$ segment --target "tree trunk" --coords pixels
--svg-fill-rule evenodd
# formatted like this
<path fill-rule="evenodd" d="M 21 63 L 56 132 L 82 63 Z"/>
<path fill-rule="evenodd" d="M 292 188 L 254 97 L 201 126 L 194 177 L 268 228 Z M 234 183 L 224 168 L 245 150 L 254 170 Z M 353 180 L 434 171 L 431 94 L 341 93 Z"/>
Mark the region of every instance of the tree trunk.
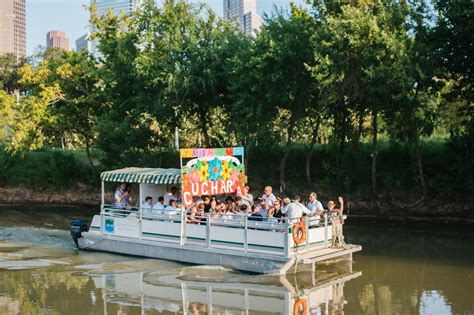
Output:
<path fill-rule="evenodd" d="M 282 192 L 286 190 L 286 185 L 287 187 L 285 176 L 285 169 L 286 163 L 292 148 L 291 142 L 292 138 L 292 135 L 295 123 L 293 119 L 294 118 L 290 118 L 290 124 L 288 128 L 288 138 L 287 140 L 285 152 L 280 162 L 280 191 Z"/>
<path fill-rule="evenodd" d="M 90 144 L 89 139 L 86 138 L 85 142 L 86 146 L 86 152 L 88 160 L 92 168 L 93 167 L 94 167 L 93 161 L 91 155 L 90 148 Z"/>
<path fill-rule="evenodd" d="M 426 183 L 424 177 L 421 149 L 419 136 L 417 131 L 416 130 L 414 134 L 415 154 L 417 162 L 417 165 L 419 176 L 421 187 L 424 200 L 425 199 L 427 198 L 428 192 L 426 187 Z"/>
<path fill-rule="evenodd" d="M 371 170 L 372 184 L 372 189 L 373 197 L 378 200 L 377 172 L 377 157 L 378 153 L 377 149 L 378 123 L 378 117 L 377 119 L 378 112 L 374 109 L 372 113 L 373 118 L 372 125 L 372 164 Z"/>
<path fill-rule="evenodd" d="M 309 149 L 306 159 L 305 167 L 306 173 L 307 182 L 310 187 L 313 185 L 311 175 L 311 160 L 313 153 L 313 149 L 317 139 L 317 136 L 320 123 L 320 119 L 318 116 L 317 120 L 316 125 L 313 129 L 313 131 Z"/>
<path fill-rule="evenodd" d="M 205 113 L 203 113 L 201 112 L 199 116 L 200 116 L 201 124 L 201 129 L 203 133 L 205 145 L 208 149 L 209 148 L 211 147 L 211 143 L 206 122 L 207 121 Z"/>

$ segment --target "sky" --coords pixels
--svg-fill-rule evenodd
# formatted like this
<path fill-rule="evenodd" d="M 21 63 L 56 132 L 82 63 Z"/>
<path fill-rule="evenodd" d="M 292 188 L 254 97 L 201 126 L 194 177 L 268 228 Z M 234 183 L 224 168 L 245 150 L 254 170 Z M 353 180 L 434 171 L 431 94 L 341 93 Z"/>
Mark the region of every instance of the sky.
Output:
<path fill-rule="evenodd" d="M 88 4 L 90 0 L 26 0 L 26 26 L 27 54 L 30 55 L 38 51 L 38 46 L 46 46 L 46 35 L 48 31 L 55 30 L 64 31 L 69 39 L 69 48 L 75 48 L 75 40 L 79 37 L 87 32 L 87 28 L 89 15 L 83 6 Z M 270 14 L 274 6 L 285 8 L 289 8 L 290 0 L 257 0 L 257 11 L 262 17 L 264 13 Z M 220 15 L 222 16 L 223 6 L 223 0 L 202 0 L 206 3 Z M 303 5 L 306 0 L 292 0 L 296 5 Z M 197 2 L 197 0 L 191 0 L 190 1 Z"/>

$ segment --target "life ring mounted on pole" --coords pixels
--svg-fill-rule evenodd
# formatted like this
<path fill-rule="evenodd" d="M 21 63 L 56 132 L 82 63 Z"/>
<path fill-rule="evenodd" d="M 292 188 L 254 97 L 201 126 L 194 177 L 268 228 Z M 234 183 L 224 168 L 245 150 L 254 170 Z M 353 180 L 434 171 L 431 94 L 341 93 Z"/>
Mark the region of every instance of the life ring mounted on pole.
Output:
<path fill-rule="evenodd" d="M 306 236 L 307 238 L 306 232 L 306 228 L 302 217 L 300 220 L 300 221 L 295 224 L 293 228 L 293 239 L 295 243 L 295 244 L 299 245 L 306 241 Z"/>
<path fill-rule="evenodd" d="M 294 306 L 293 314 L 296 315 L 303 314 L 307 314 L 307 303 L 306 299 L 299 298 L 295 303 Z"/>

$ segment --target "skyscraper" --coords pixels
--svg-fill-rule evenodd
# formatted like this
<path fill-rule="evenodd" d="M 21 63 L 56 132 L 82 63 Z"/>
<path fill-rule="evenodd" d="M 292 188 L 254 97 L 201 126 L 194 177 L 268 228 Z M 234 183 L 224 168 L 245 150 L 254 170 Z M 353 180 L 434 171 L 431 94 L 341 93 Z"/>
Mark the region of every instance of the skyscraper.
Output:
<path fill-rule="evenodd" d="M 64 32 L 60 31 L 49 31 L 47 34 L 46 39 L 46 43 L 48 48 L 56 48 L 60 49 L 69 50 L 69 40 Z"/>
<path fill-rule="evenodd" d="M 262 24 L 262 19 L 257 13 L 256 0 L 224 0 L 224 4 L 223 6 L 224 10 L 223 15 L 225 19 L 230 21 L 248 35 L 255 37 Z"/>
<path fill-rule="evenodd" d="M 106 14 L 110 7 L 115 15 L 119 15 L 123 12 L 124 14 L 129 15 L 135 10 L 141 6 L 144 0 L 96 0 L 95 5 L 99 16 Z M 98 44 L 97 41 L 89 41 L 90 33 L 89 32 L 76 39 L 76 50 L 88 49 L 87 50 L 97 56 L 99 53 L 97 47 Z M 91 27 L 91 33 L 93 30 Z"/>
<path fill-rule="evenodd" d="M 98 14 L 101 15 L 105 14 L 110 7 L 115 15 L 119 15 L 123 11 L 127 15 L 131 14 L 136 8 L 142 4 L 143 0 L 96 0 L 96 6 L 98 10 Z"/>
<path fill-rule="evenodd" d="M 0 54 L 9 53 L 13 53 L 19 58 L 26 55 L 26 29 L 25 6 L 25 0 L 0 0 Z"/>

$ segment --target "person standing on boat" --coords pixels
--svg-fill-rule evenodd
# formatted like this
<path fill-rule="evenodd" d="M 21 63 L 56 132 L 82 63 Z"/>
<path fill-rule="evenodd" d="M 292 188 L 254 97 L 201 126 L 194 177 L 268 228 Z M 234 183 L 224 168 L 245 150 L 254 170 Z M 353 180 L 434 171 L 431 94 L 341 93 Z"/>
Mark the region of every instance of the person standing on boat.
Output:
<path fill-rule="evenodd" d="M 263 193 L 262 199 L 264 199 L 266 203 L 268 208 L 273 208 L 274 206 L 274 202 L 276 201 L 276 197 L 275 196 L 272 192 L 272 187 L 270 186 L 266 186 L 264 190 L 264 195 Z"/>
<path fill-rule="evenodd" d="M 324 210 L 324 209 L 321 202 L 318 200 L 317 199 L 317 195 L 315 192 L 311 192 L 309 196 L 309 201 L 307 205 L 307 208 L 310 210 L 311 216 L 320 216 L 323 214 Z"/>
<path fill-rule="evenodd" d="M 125 192 L 126 186 L 126 184 L 125 183 L 121 183 L 117 188 L 114 195 L 115 199 L 115 204 L 116 208 L 123 209 L 125 209 L 127 205 L 127 197 Z"/>
<path fill-rule="evenodd" d="M 249 186 L 245 186 L 242 193 L 240 197 L 243 205 L 244 204 L 247 205 L 248 209 L 250 209 L 254 203 L 254 199 L 252 194 L 249 193 L 250 188 Z"/>
<path fill-rule="evenodd" d="M 172 200 L 178 201 L 178 188 L 175 186 L 174 185 L 171 189 L 171 192 L 165 194 L 164 200 L 164 204 L 168 205 L 171 199 Z"/>
<path fill-rule="evenodd" d="M 292 201 L 286 208 L 282 210 L 282 213 L 288 213 L 288 217 L 289 221 L 290 224 L 294 224 L 298 222 L 298 220 L 302 217 L 303 213 L 308 215 L 310 214 L 310 210 L 300 203 L 300 197 L 296 194 Z"/>

